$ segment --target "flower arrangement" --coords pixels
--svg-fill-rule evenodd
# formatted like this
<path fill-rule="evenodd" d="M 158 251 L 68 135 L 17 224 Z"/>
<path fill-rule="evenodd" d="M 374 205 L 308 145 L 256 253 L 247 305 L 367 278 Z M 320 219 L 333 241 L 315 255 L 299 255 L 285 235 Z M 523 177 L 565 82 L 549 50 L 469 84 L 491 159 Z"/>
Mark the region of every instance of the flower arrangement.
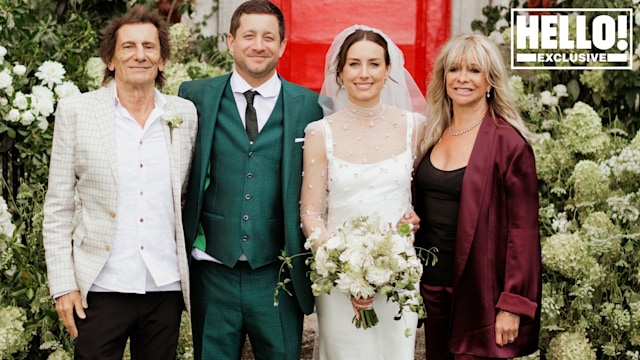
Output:
<path fill-rule="evenodd" d="M 530 122 L 541 136 L 533 145 L 540 184 L 540 200 L 539 221 L 541 229 L 543 276 L 542 323 L 539 358 L 559 360 L 582 359 L 638 359 L 640 348 L 640 249 L 636 244 L 640 239 L 640 226 L 638 222 L 640 211 L 640 135 L 632 136 L 612 126 L 605 127 L 599 114 L 590 105 L 577 101 L 573 106 L 562 110 L 552 104 L 539 104 L 540 118 Z"/>
<path fill-rule="evenodd" d="M 306 260 L 311 269 L 310 278 L 312 282 L 312 292 L 317 296 L 323 293 L 329 294 L 334 288 L 350 296 L 357 298 L 367 298 L 380 294 L 397 303 L 400 310 L 394 319 L 399 320 L 405 311 L 416 312 L 422 319 L 425 315 L 422 298 L 417 285 L 422 274 L 422 264 L 417 255 L 412 240 L 413 234 L 409 225 L 401 225 L 398 231 L 392 224 L 381 224 L 376 218 L 360 217 L 345 222 L 328 240 L 315 247 L 318 235 L 317 230 L 305 242 L 305 249 L 311 249 L 313 256 Z M 359 309 L 359 316 L 354 316 L 353 322 L 357 328 L 367 329 L 377 324 L 378 320 L 375 309 Z M 405 335 L 410 336 L 410 330 Z"/>
<path fill-rule="evenodd" d="M 7 133 L 11 138 L 15 138 L 17 134 L 27 136 L 33 132 L 45 132 L 49 125 L 48 118 L 52 115 L 56 101 L 64 97 L 80 93 L 79 89 L 71 81 L 63 81 L 66 72 L 62 64 L 52 61 L 45 61 L 34 73 L 39 82 L 32 86 L 27 75 L 27 69 L 24 65 L 16 64 L 12 65 L 4 61 L 4 56 L 0 56 L 0 115 L 4 121 L 0 123 L 0 133 Z M 0 45 L 0 54 L 6 54 L 7 50 Z"/>

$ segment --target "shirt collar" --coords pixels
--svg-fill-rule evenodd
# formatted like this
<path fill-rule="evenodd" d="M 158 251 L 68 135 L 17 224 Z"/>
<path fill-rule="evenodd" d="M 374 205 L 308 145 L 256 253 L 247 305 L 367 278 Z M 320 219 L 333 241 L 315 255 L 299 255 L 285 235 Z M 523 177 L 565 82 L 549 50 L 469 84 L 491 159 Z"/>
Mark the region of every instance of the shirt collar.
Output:
<path fill-rule="evenodd" d="M 278 96 L 280 91 L 281 85 L 281 81 L 276 71 L 271 78 L 257 88 L 252 88 L 245 79 L 242 78 L 238 73 L 234 71 L 231 76 L 230 80 L 230 84 L 233 92 L 242 94 L 247 91 L 252 89 L 258 91 L 260 95 L 265 98 L 276 97 Z"/>
<path fill-rule="evenodd" d="M 158 89 L 154 88 L 154 108 L 157 109 L 164 109 L 164 105 L 165 106 L 167 101 L 165 95 L 161 93 Z M 113 89 L 114 103 L 117 109 L 118 108 L 123 108 L 118 97 L 117 90 L 117 88 L 114 83 Z"/>

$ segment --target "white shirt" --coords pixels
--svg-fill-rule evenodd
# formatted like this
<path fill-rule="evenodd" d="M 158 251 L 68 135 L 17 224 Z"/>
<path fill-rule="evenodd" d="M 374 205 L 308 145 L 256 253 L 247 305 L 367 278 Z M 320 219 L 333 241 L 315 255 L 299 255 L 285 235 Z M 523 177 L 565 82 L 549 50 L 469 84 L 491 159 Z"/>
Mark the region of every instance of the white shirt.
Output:
<path fill-rule="evenodd" d="M 258 131 L 261 131 L 269 118 L 275 106 L 279 96 L 282 84 L 280 79 L 276 73 L 268 80 L 257 88 L 252 88 L 250 84 L 234 71 L 230 78 L 230 84 L 239 113 L 243 123 L 246 129 L 245 114 L 247 103 L 244 93 L 249 90 L 254 90 L 258 92 L 254 98 L 254 107 L 256 111 L 258 126 Z M 220 261 L 199 249 L 194 247 L 192 251 L 192 256 L 197 260 L 203 260 L 221 263 Z M 241 254 L 239 260 L 243 261 L 247 260 L 245 254 Z"/>
<path fill-rule="evenodd" d="M 256 111 L 259 131 L 264 127 L 274 108 L 280 92 L 281 86 L 281 81 L 276 73 L 268 80 L 257 88 L 252 88 L 237 72 L 233 72 L 230 78 L 230 85 L 234 95 L 234 98 L 242 120 L 246 129 L 245 112 L 247 106 L 247 102 L 244 93 L 249 90 L 254 90 L 258 92 L 254 98 L 254 107 Z"/>
<path fill-rule="evenodd" d="M 170 160 L 161 117 L 166 100 L 157 89 L 154 93 L 155 106 L 143 129 L 121 104 L 115 94 L 116 110 L 115 114 L 117 154 L 118 206 L 115 233 L 107 263 L 101 271 L 90 290 L 140 294 L 152 291 L 168 291 L 181 290 L 175 234 L 175 218 L 171 180 Z"/>

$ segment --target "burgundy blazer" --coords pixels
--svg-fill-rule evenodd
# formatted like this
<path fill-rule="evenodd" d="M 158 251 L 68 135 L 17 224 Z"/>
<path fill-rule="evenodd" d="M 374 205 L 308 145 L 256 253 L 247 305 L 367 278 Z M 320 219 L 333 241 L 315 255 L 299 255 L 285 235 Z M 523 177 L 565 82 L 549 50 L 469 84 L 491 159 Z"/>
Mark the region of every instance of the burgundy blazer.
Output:
<path fill-rule="evenodd" d="M 514 128 L 501 118 L 493 119 L 487 114 L 480 128 L 463 178 L 457 232 L 453 285 L 453 295 L 452 332 L 449 344 L 450 351 L 455 354 L 468 354 L 485 357 L 512 358 L 533 352 L 537 350 L 540 324 L 541 278 L 541 253 L 538 220 L 538 186 L 533 149 Z M 495 342 L 495 318 L 499 309 L 520 315 L 519 335 L 513 344 L 498 348 Z"/>

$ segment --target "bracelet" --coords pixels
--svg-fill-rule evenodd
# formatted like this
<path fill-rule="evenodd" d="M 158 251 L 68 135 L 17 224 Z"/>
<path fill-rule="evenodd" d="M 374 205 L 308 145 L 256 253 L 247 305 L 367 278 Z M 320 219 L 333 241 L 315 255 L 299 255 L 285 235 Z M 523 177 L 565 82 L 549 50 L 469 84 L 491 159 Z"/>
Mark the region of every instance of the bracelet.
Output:
<path fill-rule="evenodd" d="M 515 317 L 520 318 L 520 315 L 509 312 L 504 310 L 500 310 L 499 313 L 502 313 L 506 315 L 511 317 Z"/>

